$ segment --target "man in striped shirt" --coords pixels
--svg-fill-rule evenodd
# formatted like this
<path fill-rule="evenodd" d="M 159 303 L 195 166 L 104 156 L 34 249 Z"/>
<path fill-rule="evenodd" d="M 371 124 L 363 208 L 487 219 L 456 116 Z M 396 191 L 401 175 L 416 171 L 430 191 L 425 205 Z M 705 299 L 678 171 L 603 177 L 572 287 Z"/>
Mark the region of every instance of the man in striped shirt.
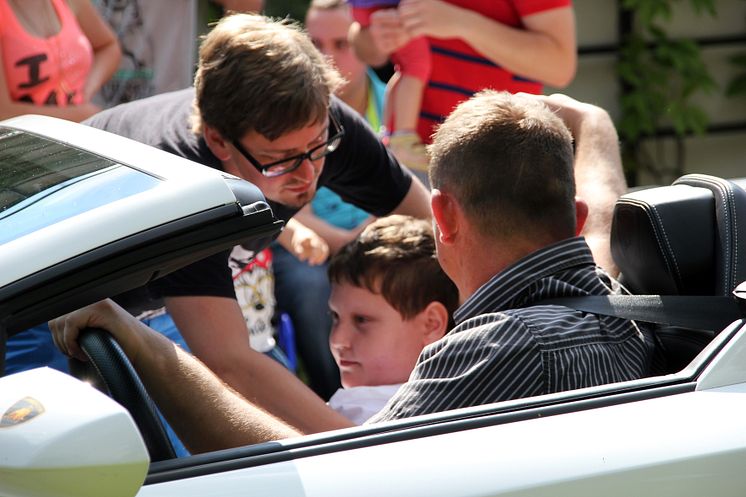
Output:
<path fill-rule="evenodd" d="M 429 173 L 432 186 L 431 204 L 436 226 L 436 245 L 441 266 L 457 285 L 462 303 L 454 315 L 456 326 L 442 339 L 424 349 L 409 380 L 382 411 L 369 421 L 376 422 L 638 378 L 648 374 L 653 349 L 651 336 L 630 320 L 584 313 L 560 306 L 541 305 L 541 300 L 559 297 L 610 294 L 614 281 L 596 265 L 584 238 L 577 237 L 590 213 L 587 203 L 576 196 L 574 176 L 585 171 L 574 170 L 572 135 L 561 119 L 536 97 L 485 91 L 457 107 L 435 134 Z M 571 125 L 578 141 L 578 168 L 604 166 L 580 161 L 580 154 L 586 153 L 586 129 L 576 124 L 578 111 L 583 110 L 601 126 L 609 125 L 593 109 L 566 98 L 554 97 L 543 99 Z M 557 108 L 555 101 L 568 104 Z"/>
<path fill-rule="evenodd" d="M 439 263 L 457 286 L 462 304 L 454 315 L 456 326 L 445 337 L 424 349 L 410 378 L 370 423 L 643 377 L 648 371 L 654 346 L 648 332 L 629 320 L 583 313 L 562 306 L 541 305 L 542 300 L 556 297 L 610 294 L 615 282 L 597 264 L 588 245 L 594 246 L 596 255 L 608 252 L 610 209 L 624 184 L 615 129 L 606 111 L 559 95 L 549 97 L 486 91 L 461 104 L 438 130 L 431 150 L 432 207 Z M 90 326 L 105 328 L 115 336 L 159 406 L 192 452 L 202 452 L 298 435 L 302 431 L 265 412 L 224 386 L 209 370 L 186 353 L 111 303 L 100 303 L 50 322 L 56 342 L 67 354 L 81 355 L 75 340 L 79 329 Z M 286 399 L 316 424 L 305 433 L 353 426 L 319 399 Z M 584 228 L 585 237 L 575 236 Z"/>

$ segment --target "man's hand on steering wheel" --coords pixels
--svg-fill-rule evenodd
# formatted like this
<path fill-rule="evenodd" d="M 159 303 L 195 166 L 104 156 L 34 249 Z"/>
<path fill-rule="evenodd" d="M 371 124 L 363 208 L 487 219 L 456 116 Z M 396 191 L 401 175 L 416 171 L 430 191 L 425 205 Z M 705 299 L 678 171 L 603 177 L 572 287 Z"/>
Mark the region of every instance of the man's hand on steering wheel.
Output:
<path fill-rule="evenodd" d="M 160 419 L 154 404 L 135 370 L 134 364 L 139 351 L 143 350 L 149 336 L 154 333 L 123 309 L 110 300 L 105 300 L 53 320 L 49 324 L 55 344 L 65 354 L 75 359 L 92 364 L 91 372 L 84 368 L 77 371 L 85 380 L 89 372 L 99 379 L 112 399 L 127 409 L 137 425 L 148 449 L 152 461 L 168 460 L 176 457 L 173 447 Z"/>
<path fill-rule="evenodd" d="M 49 322 L 55 344 L 64 354 L 82 361 L 88 361 L 78 343 L 78 337 L 81 330 L 88 328 L 98 328 L 106 330 L 114 337 L 132 363 L 136 365 L 139 352 L 144 349 L 147 336 L 150 332 L 146 326 L 111 300 L 106 299 L 55 319 Z"/>

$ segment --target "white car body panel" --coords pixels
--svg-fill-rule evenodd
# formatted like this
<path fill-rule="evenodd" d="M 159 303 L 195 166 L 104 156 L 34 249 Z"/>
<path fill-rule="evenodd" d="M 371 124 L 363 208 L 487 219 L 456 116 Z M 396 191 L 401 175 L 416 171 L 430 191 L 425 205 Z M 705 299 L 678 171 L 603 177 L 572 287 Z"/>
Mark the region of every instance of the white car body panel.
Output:
<path fill-rule="evenodd" d="M 148 469 L 149 459 L 146 448 L 129 413 L 117 403 L 88 385 L 60 372 L 47 368 L 40 368 L 0 378 L 0 414 L 4 415 L 0 427 L 0 495 L 72 497 L 132 495 L 144 479 Z M 23 417 L 29 409 L 25 407 L 18 411 L 19 402 L 28 405 L 29 400 L 39 407 L 36 416 L 24 421 Z M 85 483 L 92 471 L 97 475 L 94 485 Z M 69 427 L 61 432 L 59 426 Z M 101 450 L 104 439 L 106 450 Z"/>
<path fill-rule="evenodd" d="M 367 497 L 393 496 L 412 497 L 453 497 L 520 496 L 524 497 L 633 496 L 679 497 L 711 495 L 740 497 L 746 494 L 746 422 L 746 380 L 737 381 L 746 361 L 746 331 L 740 330 L 719 352 L 719 360 L 710 364 L 696 390 L 690 392 L 473 429 L 295 459 L 291 461 L 144 486 L 137 496 L 148 497 L 216 495 L 228 497 L 238 496 Z M 730 333 L 724 332 L 703 353 L 713 354 Z M 587 392 L 603 392 L 620 384 L 588 388 Z M 573 392 L 544 395 L 544 399 L 562 399 Z M 629 386 L 646 384 L 650 378 L 624 383 Z M 685 377 L 690 368 L 672 377 Z M 706 383 L 719 385 L 703 389 Z M 503 403 L 519 405 L 520 400 Z M 435 421 L 437 414 L 426 417 Z"/>
<path fill-rule="evenodd" d="M 299 470 L 309 497 L 332 497 L 354 495 L 361 497 L 387 495 L 442 497 L 513 496 L 569 496 L 592 495 L 617 496 L 644 495 L 667 496 L 708 495 L 714 481 L 733 490 L 729 495 L 742 495 L 746 485 L 746 474 L 740 465 L 733 466 L 734 450 L 746 458 L 746 428 L 741 420 L 746 408 L 746 388 L 742 385 L 736 390 L 699 392 L 474 430 L 298 461 Z M 681 437 L 695 425 L 699 428 L 693 436 Z M 335 483 L 329 481 L 331 467 L 337 469 Z M 729 454 L 730 465 L 723 466 L 723 454 Z M 703 420 L 719 419 L 703 427 Z"/>
<path fill-rule="evenodd" d="M 165 483 L 143 486 L 136 497 L 203 497 L 207 496 L 214 497 L 248 496 L 255 497 L 303 497 L 307 495 L 297 467 L 294 462 L 283 462 L 257 468 L 224 472 L 197 478 L 186 479 Z"/>
<path fill-rule="evenodd" d="M 23 116 L 2 122 L 3 126 L 23 130 L 77 146 L 89 152 L 103 156 L 161 179 L 155 187 L 54 224 L 2 245 L 0 256 L 3 261 L 3 271 L 0 275 L 0 287 L 40 270 L 110 242 L 180 218 L 186 215 L 235 202 L 235 197 L 223 179 L 225 174 L 131 140 L 82 125 L 76 126 L 73 134 L 69 122 L 42 116 Z M 59 241 L 52 252 L 43 241 L 51 238 Z M 116 160 L 111 154 L 116 150 Z M 121 217 L 122 211 L 129 214 Z"/>
<path fill-rule="evenodd" d="M 742 330 L 736 339 L 729 341 L 725 346 L 712 361 L 698 379 L 697 385 L 697 389 L 705 390 L 740 383 L 746 383 L 746 340 L 743 336 L 745 332 Z"/>
<path fill-rule="evenodd" d="M 746 489 L 746 427 L 742 421 L 746 408 L 746 384 L 610 407 L 348 451 L 166 483 L 145 486 L 137 495 L 141 497 L 253 496 L 314 497 L 378 497 L 382 496 L 425 497 L 534 496 L 538 497 L 619 496 L 693 497 L 706 495 L 743 496 Z"/>

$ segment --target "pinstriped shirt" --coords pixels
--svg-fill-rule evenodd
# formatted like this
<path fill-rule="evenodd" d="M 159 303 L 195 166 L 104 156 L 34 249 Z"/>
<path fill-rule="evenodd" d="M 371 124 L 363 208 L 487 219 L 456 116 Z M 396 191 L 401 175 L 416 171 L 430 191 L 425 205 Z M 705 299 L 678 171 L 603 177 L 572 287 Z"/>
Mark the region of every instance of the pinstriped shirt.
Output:
<path fill-rule="evenodd" d="M 629 320 L 586 313 L 561 306 L 535 304 L 544 299 L 614 293 L 615 282 L 595 264 L 584 238 L 571 238 L 543 248 L 518 261 L 495 276 L 476 291 L 454 314 L 456 325 L 445 337 L 424 349 L 409 379 L 383 409 L 368 422 L 376 422 L 621 381 L 639 378 L 648 374 L 653 354 L 653 339 L 648 331 Z"/>

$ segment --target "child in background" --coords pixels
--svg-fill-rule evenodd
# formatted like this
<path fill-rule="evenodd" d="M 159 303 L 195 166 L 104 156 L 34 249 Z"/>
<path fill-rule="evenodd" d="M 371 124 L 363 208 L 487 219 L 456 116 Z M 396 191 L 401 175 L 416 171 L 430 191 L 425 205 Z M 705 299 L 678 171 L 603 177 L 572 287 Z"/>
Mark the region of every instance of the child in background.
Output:
<path fill-rule="evenodd" d="M 424 90 L 430 76 L 431 62 L 429 44 L 424 36 L 414 38 L 390 55 L 396 71 L 389 81 L 384 108 L 384 124 L 391 127 L 391 132 L 387 139 L 387 145 L 399 161 L 408 167 L 418 171 L 427 171 L 428 161 L 425 147 L 416 131 Z M 349 0 L 352 10 L 353 19 L 364 28 L 370 25 L 370 15 L 378 9 L 396 7 L 400 0 Z"/>
<path fill-rule="evenodd" d="M 304 23 L 309 36 L 318 50 L 330 60 L 346 80 L 335 92 L 338 97 L 350 106 L 368 122 L 375 131 L 379 132 L 384 122 L 383 109 L 385 89 L 385 83 L 380 80 L 376 73 L 358 58 L 348 40 L 348 34 L 353 21 L 352 10 L 347 0 L 311 0 L 306 14 Z"/>
<path fill-rule="evenodd" d="M 387 401 L 408 378 L 422 349 L 442 337 L 452 327 L 451 316 L 458 305 L 458 293 L 455 286 L 442 270 L 436 257 L 434 236 L 429 222 L 405 216 L 388 216 L 368 225 L 358 238 L 343 248 L 330 262 L 329 273 L 332 289 L 329 304 L 332 313 L 333 325 L 329 341 L 332 353 L 339 367 L 343 387 L 329 399 L 329 406 L 359 425 L 384 407 Z"/>

